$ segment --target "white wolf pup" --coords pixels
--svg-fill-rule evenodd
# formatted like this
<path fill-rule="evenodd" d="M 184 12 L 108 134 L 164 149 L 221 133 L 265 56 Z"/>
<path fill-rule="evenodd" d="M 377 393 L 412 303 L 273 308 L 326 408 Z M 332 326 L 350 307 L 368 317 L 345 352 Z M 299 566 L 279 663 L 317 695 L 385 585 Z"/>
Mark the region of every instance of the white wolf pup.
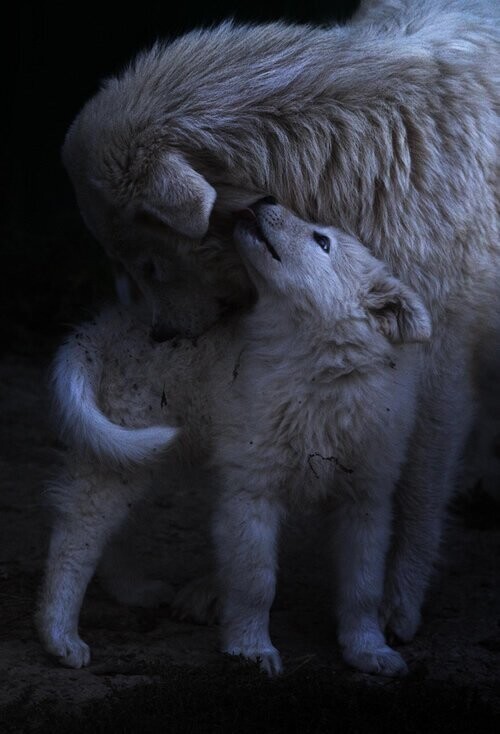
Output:
<path fill-rule="evenodd" d="M 106 542 L 147 487 L 148 466 L 165 449 L 165 480 L 178 462 L 210 461 L 217 472 L 221 490 L 215 513 L 214 525 L 223 650 L 255 660 L 271 675 L 282 670 L 281 660 L 268 635 L 269 614 L 275 590 L 276 550 L 280 521 L 288 506 L 329 498 L 332 505 L 336 571 L 338 634 L 345 661 L 363 671 L 397 676 L 407 669 L 403 658 L 386 644 L 379 617 L 384 591 L 384 571 L 391 531 L 391 502 L 414 422 L 421 364 L 426 349 L 416 343 L 430 340 L 430 317 L 420 298 L 396 278 L 360 242 L 337 229 L 307 224 L 268 198 L 256 203 L 237 224 L 234 238 L 258 296 L 250 312 L 211 329 L 196 342 L 152 344 L 146 326 L 113 310 L 79 329 L 58 352 L 54 371 L 55 389 L 65 425 L 75 441 L 66 472 L 53 490 L 57 514 L 37 621 L 44 647 L 66 665 L 77 668 L 90 662 L 89 648 L 78 636 L 78 617 L 84 593 Z"/>

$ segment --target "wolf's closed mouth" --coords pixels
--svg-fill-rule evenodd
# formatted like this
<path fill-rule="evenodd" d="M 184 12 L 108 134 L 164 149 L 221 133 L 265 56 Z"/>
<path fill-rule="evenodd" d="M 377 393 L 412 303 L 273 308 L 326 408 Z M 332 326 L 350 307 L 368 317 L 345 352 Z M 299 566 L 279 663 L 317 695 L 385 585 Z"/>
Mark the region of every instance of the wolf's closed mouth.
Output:
<path fill-rule="evenodd" d="M 259 235 L 273 258 L 279 262 L 281 262 L 281 259 L 275 249 L 262 234 L 260 229 L 257 225 L 258 236 Z"/>
<path fill-rule="evenodd" d="M 259 241 L 263 243 L 273 258 L 281 263 L 281 259 L 275 249 L 267 239 L 263 233 L 257 218 L 252 209 L 246 209 L 238 213 L 240 220 L 243 220 L 245 227 L 255 235 Z"/>
<path fill-rule="evenodd" d="M 273 258 L 279 262 L 282 262 L 280 257 L 274 248 L 271 244 L 264 236 L 258 222 L 256 222 L 255 227 L 257 235 L 262 241 L 265 245 Z"/>

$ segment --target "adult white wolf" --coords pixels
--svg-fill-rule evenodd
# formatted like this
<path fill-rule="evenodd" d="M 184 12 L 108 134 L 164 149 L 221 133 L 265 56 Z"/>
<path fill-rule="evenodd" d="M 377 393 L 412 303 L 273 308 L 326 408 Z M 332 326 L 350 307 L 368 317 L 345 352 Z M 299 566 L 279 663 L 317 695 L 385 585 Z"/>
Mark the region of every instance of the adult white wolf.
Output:
<path fill-rule="evenodd" d="M 378 617 L 383 600 L 385 561 L 391 530 L 392 499 L 414 421 L 424 354 L 420 342 L 430 339 L 430 315 L 417 295 L 393 276 L 359 242 L 336 229 L 308 225 L 283 208 L 266 202 L 255 205 L 253 218 L 238 225 L 235 236 L 259 298 L 248 315 L 211 328 L 194 345 L 187 339 L 177 346 L 151 343 L 145 326 L 115 309 L 77 330 L 59 352 L 55 372 L 56 393 L 73 445 L 66 471 L 53 488 L 56 517 L 37 623 L 45 647 L 65 664 L 76 668 L 89 663 L 89 650 L 78 634 L 78 618 L 83 595 L 107 540 L 146 489 L 150 463 L 168 446 L 164 476 L 168 484 L 169 461 L 211 461 L 222 483 L 214 530 L 221 601 L 223 650 L 257 660 L 268 673 L 280 672 L 281 660 L 269 637 L 269 612 L 274 594 L 279 520 L 291 503 L 301 506 L 328 497 L 333 508 L 339 638 L 345 660 L 362 671 L 396 675 L 407 668 L 401 656 L 387 645 Z"/>
<path fill-rule="evenodd" d="M 498 356 L 498 201 L 499 5 L 489 1 L 422 0 L 366 4 L 352 24 L 330 28 L 277 24 L 242 26 L 226 23 L 210 30 L 198 30 L 140 55 L 120 77 L 109 79 L 79 114 L 68 133 L 62 154 L 87 224 L 108 250 L 127 264 L 151 296 L 158 330 L 200 332 L 218 317 L 217 295 L 237 302 L 249 285 L 233 252 L 210 237 L 197 247 L 212 223 L 229 211 L 264 194 L 272 194 L 302 217 L 335 224 L 368 244 L 396 275 L 422 295 L 433 320 L 433 339 L 426 365 L 426 385 L 398 497 L 397 516 L 398 533 L 389 560 L 385 617 L 391 630 L 406 641 L 412 637 L 418 625 L 422 600 L 438 545 L 444 508 L 453 485 L 455 469 L 469 426 L 474 381 L 486 353 L 493 365 Z"/>

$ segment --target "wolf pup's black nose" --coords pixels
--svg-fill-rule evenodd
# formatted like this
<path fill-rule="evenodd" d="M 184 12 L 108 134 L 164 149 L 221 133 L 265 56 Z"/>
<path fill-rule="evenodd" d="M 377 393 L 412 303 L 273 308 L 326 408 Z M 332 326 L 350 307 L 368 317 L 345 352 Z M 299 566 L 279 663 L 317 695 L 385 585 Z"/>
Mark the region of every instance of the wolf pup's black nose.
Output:
<path fill-rule="evenodd" d="M 271 196 L 267 196 L 260 199 L 255 203 L 259 204 L 263 204 L 276 205 L 279 203 L 275 197 Z"/>

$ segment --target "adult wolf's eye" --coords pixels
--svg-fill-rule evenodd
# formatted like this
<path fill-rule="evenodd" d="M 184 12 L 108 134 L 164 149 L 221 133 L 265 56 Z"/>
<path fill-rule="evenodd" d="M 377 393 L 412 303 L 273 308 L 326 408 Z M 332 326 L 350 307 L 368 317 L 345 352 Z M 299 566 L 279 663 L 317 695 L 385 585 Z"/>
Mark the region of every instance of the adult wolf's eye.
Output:
<path fill-rule="evenodd" d="M 328 237 L 318 232 L 314 231 L 313 233 L 313 237 L 317 244 L 328 254 L 330 250 L 330 241 Z"/>

